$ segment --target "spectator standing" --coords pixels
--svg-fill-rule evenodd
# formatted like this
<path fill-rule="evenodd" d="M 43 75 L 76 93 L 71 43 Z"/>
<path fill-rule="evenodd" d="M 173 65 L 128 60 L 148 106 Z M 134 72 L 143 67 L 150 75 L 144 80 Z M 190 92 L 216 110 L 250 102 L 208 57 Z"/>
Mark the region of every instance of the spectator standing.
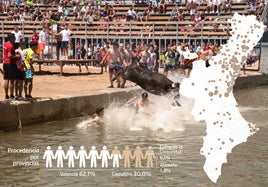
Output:
<path fill-rule="evenodd" d="M 36 28 L 33 29 L 33 34 L 31 36 L 31 42 L 38 42 L 39 40 L 39 36 L 36 31 Z"/>
<path fill-rule="evenodd" d="M 111 45 L 111 46 L 107 51 L 100 64 L 103 65 L 104 61 L 108 55 L 109 57 L 110 55 L 109 68 L 109 75 L 110 83 L 111 85 L 107 88 L 113 88 L 113 76 L 114 74 L 116 78 L 117 76 L 117 74 L 121 71 L 119 66 L 119 62 L 121 58 L 120 53 L 118 49 L 118 44 L 115 42 L 114 41 Z"/>
<path fill-rule="evenodd" d="M 34 57 L 34 51 L 37 49 L 38 45 L 36 42 L 31 42 L 30 44 L 30 48 L 25 49 L 23 52 L 24 52 L 25 60 L 24 59 L 25 67 L 25 82 L 24 86 L 25 98 L 27 99 L 31 99 L 32 97 L 31 92 L 32 94 L 33 84 L 33 78 L 34 70 L 32 61 Z"/>
<path fill-rule="evenodd" d="M 158 72 L 159 66 L 160 55 L 159 50 L 157 45 L 154 45 L 154 51 L 156 55 L 156 63 L 153 70 L 154 72 Z"/>
<path fill-rule="evenodd" d="M 148 52 L 148 46 L 149 45 L 145 44 L 143 46 L 143 51 L 141 51 L 141 53 L 139 55 L 140 59 L 139 62 L 139 66 L 144 69 L 147 70 L 148 68 L 148 63 L 150 58 L 150 54 Z"/>
<path fill-rule="evenodd" d="M 154 68 L 155 70 L 156 62 L 156 53 L 154 51 L 154 46 L 152 45 L 150 45 L 148 53 L 149 53 L 148 69 L 150 72 L 153 72 Z"/>
<path fill-rule="evenodd" d="M 15 30 L 11 32 L 15 35 L 15 39 L 14 48 L 17 49 L 19 47 L 19 43 L 23 40 L 23 36 L 21 32 L 22 31 L 19 31 L 17 26 L 15 26 L 14 29 Z"/>
<path fill-rule="evenodd" d="M 13 33 L 9 33 L 7 37 L 7 41 L 4 44 L 4 57 L 3 61 L 4 79 L 4 83 L 5 99 L 14 99 L 14 84 L 16 77 L 17 67 L 16 62 L 17 58 L 19 58 L 20 57 L 15 54 L 14 44 L 15 40 L 15 36 Z M 9 97 L 8 91 L 10 88 L 10 95 Z"/>
<path fill-rule="evenodd" d="M 48 36 L 46 32 L 46 28 L 44 26 L 43 28 L 39 33 L 39 41 L 38 45 L 39 53 L 39 59 L 43 59 L 44 50 L 46 45 L 46 43 Z"/>
<path fill-rule="evenodd" d="M 172 71 L 170 72 L 174 71 L 176 60 L 176 54 L 175 47 L 171 46 L 170 47 L 169 45 L 168 50 L 165 54 L 165 58 L 164 71 L 164 75 L 166 76 L 168 75 L 168 71 Z"/>
<path fill-rule="evenodd" d="M 23 50 L 25 47 L 25 42 L 20 42 L 19 47 L 19 48 L 15 50 L 16 53 L 19 57 L 16 62 L 17 68 L 16 78 L 15 87 L 15 96 L 16 100 L 21 100 L 23 99 L 22 95 L 23 87 L 23 82 L 25 78 L 24 63 L 24 55 Z"/>
<path fill-rule="evenodd" d="M 62 36 L 61 47 L 62 51 L 62 55 L 61 59 L 67 59 L 68 41 L 69 42 L 71 34 L 71 32 L 68 28 L 67 25 L 65 25 L 63 30 L 62 30 L 57 34 L 55 35 L 60 35 Z"/>

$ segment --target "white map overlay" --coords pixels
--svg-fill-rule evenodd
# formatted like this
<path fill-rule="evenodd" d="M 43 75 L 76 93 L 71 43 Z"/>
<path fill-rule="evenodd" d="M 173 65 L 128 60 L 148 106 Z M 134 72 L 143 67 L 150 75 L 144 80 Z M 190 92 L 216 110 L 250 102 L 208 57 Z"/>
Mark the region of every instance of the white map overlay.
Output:
<path fill-rule="evenodd" d="M 235 13 L 232 19 L 227 21 L 231 23 L 232 31 L 232 35 L 227 44 L 222 45 L 219 55 L 213 56 L 209 62 L 211 66 L 207 68 L 205 65 L 205 61 L 201 60 L 193 62 L 193 68 L 189 78 L 185 78 L 182 82 L 180 90 L 180 93 L 185 96 L 195 100 L 194 106 L 192 110 L 192 114 L 196 120 L 205 120 L 206 124 L 206 135 L 203 139 L 203 146 L 200 151 L 200 154 L 205 156 L 206 160 L 203 168 L 210 180 L 216 183 L 221 173 L 222 164 L 227 162 L 227 153 L 230 153 L 235 146 L 247 141 L 247 138 L 259 130 L 257 129 L 254 124 L 247 122 L 241 115 L 237 107 L 237 103 L 233 94 L 233 88 L 236 79 L 242 66 L 246 61 L 247 55 L 253 48 L 261 38 L 266 27 L 261 22 L 257 21 L 255 16 L 242 16 L 236 13 Z"/>

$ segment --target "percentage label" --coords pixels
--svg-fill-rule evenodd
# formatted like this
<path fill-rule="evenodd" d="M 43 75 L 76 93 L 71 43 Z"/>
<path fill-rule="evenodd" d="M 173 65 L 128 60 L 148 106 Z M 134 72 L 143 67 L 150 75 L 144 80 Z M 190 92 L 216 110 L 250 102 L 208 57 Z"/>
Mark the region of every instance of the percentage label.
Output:
<path fill-rule="evenodd" d="M 79 174 L 79 176 L 88 177 L 94 177 L 96 175 L 94 171 L 80 171 Z"/>
<path fill-rule="evenodd" d="M 132 176 L 141 177 L 148 177 L 152 176 L 150 171 L 134 171 L 134 175 Z"/>

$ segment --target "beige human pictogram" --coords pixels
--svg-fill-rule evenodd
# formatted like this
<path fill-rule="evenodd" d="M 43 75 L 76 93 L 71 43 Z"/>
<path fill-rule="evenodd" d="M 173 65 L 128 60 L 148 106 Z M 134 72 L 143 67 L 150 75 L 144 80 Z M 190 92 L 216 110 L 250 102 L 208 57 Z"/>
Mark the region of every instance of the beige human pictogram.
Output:
<path fill-rule="evenodd" d="M 153 167 L 153 162 L 155 158 L 155 155 L 154 150 L 153 152 L 151 145 L 150 147 L 149 145 L 148 150 L 146 150 L 145 157 L 146 160 L 147 158 L 147 167 Z"/>
<path fill-rule="evenodd" d="M 144 157 L 144 156 L 140 147 L 141 146 L 137 146 L 135 152 L 134 150 L 133 159 L 135 159 L 135 167 L 137 168 L 142 167 L 141 162 L 141 161 Z"/>
<path fill-rule="evenodd" d="M 123 159 L 122 158 L 120 151 L 119 151 L 117 146 L 114 146 L 114 149 L 111 154 L 111 159 L 113 159 L 113 167 L 119 167 L 119 159 Z"/>
<path fill-rule="evenodd" d="M 129 146 L 127 146 L 126 146 L 124 151 L 123 149 L 122 159 L 124 159 L 124 167 L 127 168 L 128 167 L 129 168 L 130 167 L 130 163 L 132 156 L 131 150 L 129 150 Z"/>

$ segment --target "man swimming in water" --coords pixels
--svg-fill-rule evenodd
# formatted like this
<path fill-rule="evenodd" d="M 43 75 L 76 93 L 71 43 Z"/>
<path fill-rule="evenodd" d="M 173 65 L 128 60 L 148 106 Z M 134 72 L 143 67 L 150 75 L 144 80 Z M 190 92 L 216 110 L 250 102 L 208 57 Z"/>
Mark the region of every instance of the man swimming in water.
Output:
<path fill-rule="evenodd" d="M 148 108 L 149 105 L 154 103 L 152 102 L 148 99 L 148 94 L 149 93 L 145 92 L 143 93 L 142 94 L 142 99 L 139 100 L 135 105 L 136 111 L 139 112 L 144 113 L 142 114 L 150 115 L 150 113 L 146 112 L 145 109 Z"/>
<path fill-rule="evenodd" d="M 89 122 L 85 122 L 85 126 L 86 128 L 92 125 L 93 124 L 97 124 L 101 123 L 101 121 L 104 115 L 104 109 L 103 107 L 101 108 L 97 108 L 95 112 L 96 113 L 94 118 L 93 119 L 88 121 Z"/>

